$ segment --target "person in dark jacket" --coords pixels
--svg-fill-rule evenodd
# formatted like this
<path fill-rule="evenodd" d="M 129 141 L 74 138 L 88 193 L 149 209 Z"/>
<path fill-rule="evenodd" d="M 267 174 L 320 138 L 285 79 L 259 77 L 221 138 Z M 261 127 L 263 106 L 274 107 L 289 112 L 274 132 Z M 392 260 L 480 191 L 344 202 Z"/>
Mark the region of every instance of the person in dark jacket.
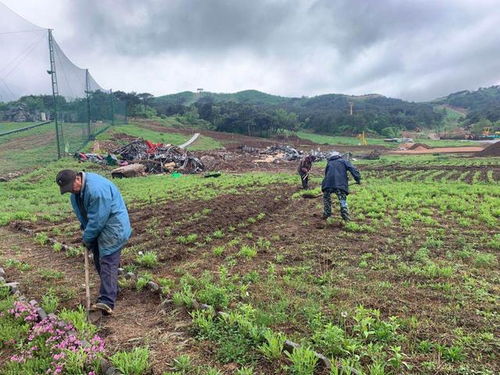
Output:
<path fill-rule="evenodd" d="M 97 174 L 92 173 L 76 172 L 72 170 L 62 170 L 57 175 L 56 182 L 59 186 L 61 194 L 72 192 L 70 199 L 74 211 L 81 225 L 83 245 L 93 252 L 95 268 L 100 277 L 100 294 L 93 308 L 101 310 L 107 314 L 112 314 L 118 291 L 118 272 L 121 250 L 130 238 L 132 231 L 126 206 L 118 188 L 109 180 Z"/>
<path fill-rule="evenodd" d="M 324 206 L 324 213 L 323 218 L 325 219 L 331 216 L 331 194 L 335 193 L 339 199 L 341 216 L 344 221 L 350 221 L 347 199 L 347 195 L 349 194 L 347 170 L 350 172 L 357 184 L 360 184 L 361 180 L 361 176 L 359 172 L 349 161 L 342 159 L 341 155 L 337 152 L 333 152 L 328 159 L 325 171 L 325 176 L 322 182 L 322 187 Z"/>
<path fill-rule="evenodd" d="M 297 170 L 301 178 L 302 186 L 303 189 L 308 189 L 309 174 L 312 167 L 312 163 L 314 162 L 315 158 L 315 157 L 311 155 L 307 155 L 309 156 L 304 157 L 300 162 Z"/>

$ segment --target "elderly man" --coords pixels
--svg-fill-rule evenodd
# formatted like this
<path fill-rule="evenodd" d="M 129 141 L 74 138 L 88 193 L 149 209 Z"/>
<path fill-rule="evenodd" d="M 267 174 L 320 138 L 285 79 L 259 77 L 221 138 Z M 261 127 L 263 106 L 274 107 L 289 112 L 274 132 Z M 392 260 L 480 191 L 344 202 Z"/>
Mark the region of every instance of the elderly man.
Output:
<path fill-rule="evenodd" d="M 62 170 L 57 174 L 56 181 L 60 188 L 61 194 L 72 192 L 70 199 L 74 211 L 81 224 L 83 244 L 93 252 L 95 268 L 100 277 L 100 294 L 93 308 L 100 310 L 109 315 L 113 313 L 115 303 L 118 291 L 118 272 L 121 250 L 129 239 L 132 231 L 126 206 L 118 189 L 111 181 L 97 174 L 67 170 Z"/>
<path fill-rule="evenodd" d="M 331 216 L 331 194 L 335 193 L 339 199 L 341 216 L 344 221 L 350 221 L 347 199 L 347 195 L 349 194 L 347 170 L 351 173 L 357 184 L 360 184 L 361 180 L 361 176 L 358 170 L 348 161 L 343 159 L 339 152 L 332 152 L 328 159 L 325 171 L 325 176 L 322 183 L 322 187 L 324 206 L 324 211 L 323 218 L 326 219 Z"/>

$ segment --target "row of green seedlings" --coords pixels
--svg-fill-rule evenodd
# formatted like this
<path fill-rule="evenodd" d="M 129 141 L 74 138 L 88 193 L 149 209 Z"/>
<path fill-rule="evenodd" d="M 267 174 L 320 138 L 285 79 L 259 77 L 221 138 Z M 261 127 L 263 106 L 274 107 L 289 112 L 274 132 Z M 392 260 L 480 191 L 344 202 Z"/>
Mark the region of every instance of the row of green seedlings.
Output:
<path fill-rule="evenodd" d="M 175 237 L 176 242 L 182 245 L 191 245 L 202 246 L 215 240 L 224 238 L 229 233 L 235 232 L 237 228 L 244 228 L 247 226 L 262 220 L 266 217 L 266 213 L 259 213 L 254 217 L 250 217 L 239 223 L 235 226 L 229 226 L 225 232 L 224 229 L 219 229 L 208 235 L 203 238 L 195 233 Z M 182 224 L 209 217 L 208 216 L 212 209 L 205 208 L 199 212 L 197 212 L 190 216 L 186 219 L 172 224 L 173 225 L 160 231 L 161 226 L 158 218 L 153 218 L 148 224 L 146 230 L 153 238 L 158 239 L 165 237 L 171 237 L 175 226 L 182 226 Z"/>
<path fill-rule="evenodd" d="M 117 352 L 107 359 L 105 357 L 105 341 L 97 335 L 97 327 L 87 321 L 86 313 L 82 305 L 75 310 L 63 309 L 56 315 L 57 302 L 51 292 L 43 297 L 40 304 L 35 300 L 28 301 L 20 292 L 19 283 L 15 282 L 5 283 L 5 271 L 0 267 L 0 337 L 0 349 L 16 351 L 1 370 L 2 374 L 9 375 L 19 374 L 34 375 L 45 373 L 89 374 L 104 373 L 110 375 L 140 375 L 148 373 L 150 366 L 150 354 L 148 348 L 136 348 L 129 352 Z"/>
<path fill-rule="evenodd" d="M 163 296 L 168 296 L 174 285 L 173 281 L 167 278 L 154 278 L 153 273 L 146 271 L 138 274 L 136 265 L 127 265 L 119 269 L 119 275 L 125 276 L 119 280 L 121 288 L 134 287 L 137 291 L 141 291 L 146 288 L 155 293 L 158 292 Z M 234 256 L 249 259 L 256 257 L 259 250 L 268 251 L 271 246 L 271 241 L 267 240 L 260 236 L 255 242 L 254 246 L 242 243 L 242 239 L 237 238 L 233 239 L 224 245 L 214 247 L 212 250 L 213 255 L 218 256 L 224 255 L 229 247 L 239 247 L 238 251 Z M 157 253 L 153 251 L 147 251 L 143 253 L 140 251 L 134 262 L 138 265 L 151 269 L 158 266 L 159 262 Z M 244 238 L 253 239 L 253 234 L 249 231 Z"/>
<path fill-rule="evenodd" d="M 404 362 L 405 354 L 401 353 L 401 348 L 396 342 L 402 338 L 397 332 L 400 322 L 399 318 L 391 318 L 387 321 L 381 319 L 379 311 L 358 307 L 353 315 L 353 325 L 347 324 L 341 319 L 339 325 L 332 324 L 326 317 L 315 319 L 311 327 L 314 333 L 305 345 L 313 345 L 314 350 L 318 350 L 332 358 L 340 358 L 337 362 L 348 364 L 362 374 L 361 362 L 368 366 L 368 374 L 383 374 L 400 373 L 401 368 L 409 365 Z M 175 305 L 197 309 L 201 307 L 210 308 L 202 303 L 209 304 L 214 312 L 212 321 L 214 330 L 209 336 L 199 335 L 202 339 L 207 337 L 215 342 L 219 348 L 215 352 L 220 361 L 227 363 L 232 362 L 246 364 L 256 360 L 254 347 L 261 344 L 237 330 L 227 329 L 226 325 L 217 323 L 220 319 L 220 315 L 214 311 L 223 311 L 234 304 L 230 302 L 235 298 L 244 300 L 248 294 L 248 285 L 238 285 L 237 281 L 252 282 L 246 275 L 242 280 L 230 274 L 225 267 L 221 267 L 218 273 L 220 281 L 215 284 L 212 274 L 208 273 L 196 277 L 184 275 L 181 280 L 181 289 L 173 294 L 172 301 Z M 441 346 L 433 343 L 433 351 L 448 361 L 461 361 L 464 357 L 463 348 L 459 346 Z M 239 305 L 243 310 L 254 311 L 252 307 L 247 305 Z M 254 313 L 248 315 L 251 324 L 255 325 Z"/>
<path fill-rule="evenodd" d="M 52 245 L 52 249 L 56 252 L 64 251 L 68 256 L 76 257 L 82 255 L 84 251 L 83 247 L 74 247 L 66 245 L 55 240 L 51 238 L 44 232 L 35 233 L 29 229 L 23 228 L 24 231 L 34 236 L 35 242 L 43 246 L 48 245 Z"/>
<path fill-rule="evenodd" d="M 359 374 L 357 370 L 350 368 L 346 362 L 341 361 L 333 365 L 328 358 L 307 346 L 302 346 L 289 340 L 281 333 L 275 333 L 271 329 L 259 326 L 254 323 L 255 310 L 249 305 L 240 305 L 237 310 L 228 312 L 216 311 L 216 309 L 227 308 L 230 302 L 229 294 L 245 294 L 246 287 L 233 285 L 228 270 L 223 267 L 220 270 L 220 277 L 224 282 L 225 287 L 217 286 L 211 282 L 211 275 L 203 275 L 200 281 L 207 287 L 195 292 L 192 288 L 192 283 L 198 283 L 192 276 L 186 275 L 181 281 L 181 289 L 173 294 L 171 302 L 178 306 L 183 306 L 191 310 L 193 321 L 194 334 L 200 339 L 208 339 L 216 342 L 223 347 L 217 352 L 222 362 L 234 362 L 243 365 L 254 358 L 256 350 L 248 350 L 252 347 L 256 347 L 258 352 L 270 361 L 281 360 L 284 352 L 288 362 L 286 369 L 289 373 L 300 375 L 313 374 L 316 369 L 320 367 L 331 368 L 331 374 Z M 253 374 L 253 367 L 242 367 L 237 374 Z M 213 305 L 197 302 L 197 295 L 203 301 L 211 302 Z"/>
<path fill-rule="evenodd" d="M 186 245 L 197 244 L 201 246 L 207 243 L 211 243 L 215 239 L 221 239 L 225 237 L 228 233 L 233 233 L 238 229 L 242 229 L 263 220 L 267 215 L 264 213 L 259 213 L 254 217 L 250 217 L 239 223 L 235 226 L 229 226 L 226 231 L 219 229 L 208 235 L 201 241 L 199 235 L 194 233 L 184 236 L 178 236 L 175 241 L 180 244 Z M 171 230 L 169 233 L 171 234 Z"/>
<path fill-rule="evenodd" d="M 183 235 L 176 237 L 176 242 L 183 245 L 194 245 L 200 247 L 217 240 L 225 238 L 231 233 L 235 232 L 237 228 L 243 228 L 262 220 L 266 217 L 266 213 L 260 213 L 254 217 L 250 217 L 236 226 L 229 226 L 226 231 L 219 229 L 208 235 L 201 241 L 198 234 L 194 233 L 187 235 Z M 135 259 L 135 263 L 146 268 L 156 268 L 159 264 L 158 254 L 153 251 L 139 251 Z M 251 248 L 248 246 L 243 246 L 241 250 L 241 255 L 251 257 L 256 256 L 256 250 Z M 213 251 L 215 255 L 220 255 L 224 252 L 225 246 L 216 246 Z M 171 236 L 172 232 L 171 227 L 164 230 L 164 236 Z M 245 236 L 248 238 L 253 238 L 253 234 L 249 231 Z M 232 240 L 227 244 L 234 245 L 234 240 Z M 257 245 L 260 246 L 259 241 L 264 241 L 260 238 Z"/>

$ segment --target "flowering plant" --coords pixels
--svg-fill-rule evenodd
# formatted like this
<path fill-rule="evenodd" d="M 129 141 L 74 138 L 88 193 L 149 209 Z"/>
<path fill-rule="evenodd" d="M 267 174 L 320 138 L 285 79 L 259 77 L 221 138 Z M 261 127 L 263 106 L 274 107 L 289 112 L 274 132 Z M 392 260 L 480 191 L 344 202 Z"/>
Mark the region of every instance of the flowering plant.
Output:
<path fill-rule="evenodd" d="M 82 336 L 81 332 L 77 332 L 74 325 L 59 319 L 53 314 L 41 319 L 36 304 L 16 301 L 8 312 L 16 321 L 29 327 L 27 338 L 17 343 L 22 352 L 11 356 L 11 361 L 21 369 L 29 361 L 43 358 L 49 360 L 37 362 L 49 364 L 39 369 L 40 373 L 51 374 L 82 374 L 84 370 L 89 375 L 95 375 L 99 359 L 101 359 L 105 350 L 104 340 L 96 334 L 87 341 Z"/>

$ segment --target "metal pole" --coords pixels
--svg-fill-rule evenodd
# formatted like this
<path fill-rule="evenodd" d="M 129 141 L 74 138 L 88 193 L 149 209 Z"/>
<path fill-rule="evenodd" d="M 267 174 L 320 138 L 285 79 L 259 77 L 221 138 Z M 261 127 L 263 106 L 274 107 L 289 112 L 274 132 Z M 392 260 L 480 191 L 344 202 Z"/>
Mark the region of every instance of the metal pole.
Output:
<path fill-rule="evenodd" d="M 92 140 L 91 121 L 91 114 L 90 101 L 89 96 L 90 92 L 89 73 L 87 68 L 86 71 L 86 91 L 87 109 L 88 119 L 87 126 L 88 136 L 88 140 Z"/>
<path fill-rule="evenodd" d="M 54 114 L 56 135 L 58 159 L 61 159 L 61 154 L 60 135 L 58 121 L 57 98 L 59 96 L 58 91 L 57 77 L 56 73 L 56 69 L 53 44 L 52 29 L 48 29 L 49 54 L 50 62 L 50 69 L 48 72 L 51 76 L 52 91 L 53 95 L 54 105 Z"/>
<path fill-rule="evenodd" d="M 114 114 L 115 116 L 114 105 L 114 95 L 112 89 L 110 89 L 111 101 L 111 121 L 112 125 L 115 125 Z"/>

